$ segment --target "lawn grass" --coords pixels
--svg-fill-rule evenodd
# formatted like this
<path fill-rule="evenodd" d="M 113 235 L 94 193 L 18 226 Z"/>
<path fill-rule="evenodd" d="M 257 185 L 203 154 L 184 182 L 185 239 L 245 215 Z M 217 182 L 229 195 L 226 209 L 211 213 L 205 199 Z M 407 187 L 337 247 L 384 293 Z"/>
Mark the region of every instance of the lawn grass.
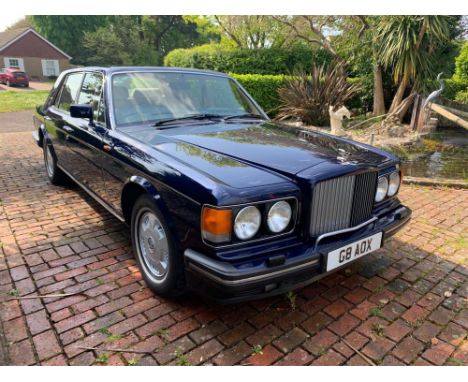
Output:
<path fill-rule="evenodd" d="M 5 112 L 11 112 L 23 110 L 34 110 L 38 104 L 43 104 L 49 93 L 49 91 L 45 90 L 35 90 L 31 91 L 0 91 L 0 113 Z"/>

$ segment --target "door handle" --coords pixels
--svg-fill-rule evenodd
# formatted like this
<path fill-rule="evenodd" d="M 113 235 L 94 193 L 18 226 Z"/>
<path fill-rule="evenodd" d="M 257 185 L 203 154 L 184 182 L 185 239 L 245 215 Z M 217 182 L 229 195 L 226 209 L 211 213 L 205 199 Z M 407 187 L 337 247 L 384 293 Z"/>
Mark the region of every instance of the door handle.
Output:
<path fill-rule="evenodd" d="M 63 128 L 65 131 L 70 133 L 73 132 L 73 128 L 67 125 L 64 125 Z"/>

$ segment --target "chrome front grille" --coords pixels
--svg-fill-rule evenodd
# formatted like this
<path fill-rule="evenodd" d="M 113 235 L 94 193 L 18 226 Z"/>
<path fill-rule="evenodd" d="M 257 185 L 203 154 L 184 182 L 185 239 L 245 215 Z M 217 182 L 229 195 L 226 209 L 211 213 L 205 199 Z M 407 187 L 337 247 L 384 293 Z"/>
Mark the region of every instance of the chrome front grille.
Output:
<path fill-rule="evenodd" d="M 321 234 L 355 226 L 370 218 L 372 210 L 377 178 L 377 172 L 368 172 L 361 174 L 341 177 L 321 182 L 315 185 L 312 193 L 310 227 L 309 231 L 311 236 L 316 236 Z"/>

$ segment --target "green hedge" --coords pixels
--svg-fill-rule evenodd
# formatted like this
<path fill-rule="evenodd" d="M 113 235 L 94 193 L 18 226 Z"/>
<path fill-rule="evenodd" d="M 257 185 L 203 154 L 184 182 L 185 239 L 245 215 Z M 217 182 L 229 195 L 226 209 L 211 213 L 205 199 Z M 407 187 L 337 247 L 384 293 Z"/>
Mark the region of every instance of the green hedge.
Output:
<path fill-rule="evenodd" d="M 277 112 L 280 105 L 280 99 L 278 93 L 278 89 L 284 86 L 287 80 L 287 76 L 281 75 L 269 75 L 247 74 L 235 74 L 231 73 L 230 75 L 235 78 L 270 116 L 274 116 Z"/>
<path fill-rule="evenodd" d="M 285 86 L 289 76 L 283 75 L 269 75 L 247 74 L 240 74 L 230 73 L 230 75 L 238 81 L 268 114 L 271 118 L 276 115 L 281 104 L 280 98 L 278 94 L 278 89 Z M 351 99 L 347 103 L 347 107 L 351 109 L 358 108 L 363 108 L 367 99 L 365 86 L 360 78 L 349 78 L 348 81 L 352 83 L 356 83 L 361 86 L 362 92 Z"/>
<path fill-rule="evenodd" d="M 460 52 L 455 61 L 455 77 L 460 80 L 468 81 L 468 41 L 466 41 L 463 46 Z"/>
<path fill-rule="evenodd" d="M 455 100 L 456 97 L 458 93 L 463 92 L 468 90 L 468 78 L 467 80 L 463 80 L 452 78 L 451 79 L 447 79 L 445 82 L 445 86 L 444 90 L 441 96 L 450 100 Z"/>
<path fill-rule="evenodd" d="M 303 67 L 306 70 L 311 67 L 313 63 L 320 65 L 331 61 L 332 57 L 329 53 L 322 49 L 312 49 L 300 46 L 289 48 L 250 49 L 225 47 L 219 44 L 208 44 L 187 49 L 175 49 L 168 53 L 164 60 L 164 65 L 174 67 L 184 67 L 213 70 L 223 72 L 231 72 L 241 74 L 275 74 L 279 75 L 289 73 L 295 68 Z"/>
<path fill-rule="evenodd" d="M 457 93 L 454 100 L 457 102 L 461 103 L 468 104 L 468 87 L 467 90 L 463 91 Z"/>

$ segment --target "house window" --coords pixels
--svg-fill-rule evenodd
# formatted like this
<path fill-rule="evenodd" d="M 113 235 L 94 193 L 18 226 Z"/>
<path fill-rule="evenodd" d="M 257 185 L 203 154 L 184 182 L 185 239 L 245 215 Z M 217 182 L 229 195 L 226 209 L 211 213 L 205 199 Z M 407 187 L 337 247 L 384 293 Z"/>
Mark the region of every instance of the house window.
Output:
<path fill-rule="evenodd" d="M 24 62 L 22 58 L 14 57 L 4 57 L 4 67 L 7 68 L 13 68 L 18 69 L 22 71 L 24 71 Z"/>
<path fill-rule="evenodd" d="M 42 62 L 43 75 L 47 77 L 51 76 L 55 76 L 55 77 L 59 75 L 59 65 L 58 60 L 47 60 L 45 58 Z"/>
<path fill-rule="evenodd" d="M 20 69 L 18 68 L 20 68 L 19 64 L 19 60 L 17 59 L 12 58 L 8 59 L 9 61 L 9 67 L 14 68 Z"/>

